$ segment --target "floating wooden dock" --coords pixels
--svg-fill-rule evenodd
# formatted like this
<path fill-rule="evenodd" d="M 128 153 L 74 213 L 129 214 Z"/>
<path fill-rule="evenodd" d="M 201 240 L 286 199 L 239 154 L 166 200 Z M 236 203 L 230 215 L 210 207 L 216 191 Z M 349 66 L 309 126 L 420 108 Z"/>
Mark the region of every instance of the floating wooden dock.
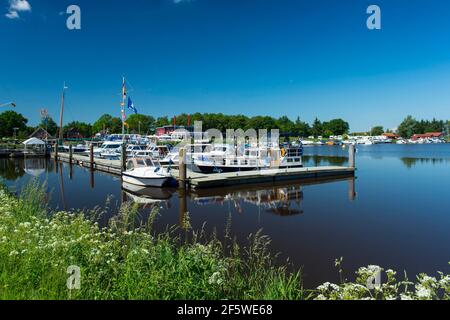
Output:
<path fill-rule="evenodd" d="M 194 172 L 188 169 L 186 173 L 186 183 L 188 188 L 197 189 L 225 187 L 240 186 L 255 184 L 265 184 L 301 181 L 313 179 L 338 179 L 354 176 L 355 168 L 351 167 L 331 166 L 320 166 L 318 167 L 288 168 L 289 169 L 266 169 L 255 171 L 247 171 L 226 173 L 206 174 Z M 95 158 L 92 169 L 117 175 L 121 174 L 121 160 L 111 160 Z M 84 167 L 91 168 L 90 156 L 78 154 L 72 154 L 72 163 Z M 70 155 L 67 153 L 58 153 L 59 160 L 66 162 L 70 162 Z M 172 173 L 176 179 L 180 179 L 178 169 L 172 169 Z"/>
<path fill-rule="evenodd" d="M 121 175 L 121 160 L 111 160 L 96 158 L 94 158 L 93 169 L 96 170 L 113 174 L 117 175 Z M 72 164 L 81 165 L 79 166 L 90 168 L 91 164 L 89 155 L 85 155 L 73 153 L 72 158 Z M 64 162 L 70 162 L 70 155 L 67 153 L 58 152 L 58 159 Z"/>
<path fill-rule="evenodd" d="M 277 169 L 268 169 L 227 173 L 207 174 L 198 173 L 190 171 L 187 172 L 187 184 L 192 188 L 196 189 L 238 186 L 253 184 L 259 184 L 300 181 L 307 179 L 338 178 L 354 176 L 355 169 L 351 167 L 327 166 L 321 166 L 319 167 L 307 167 L 299 168 Z M 175 177 L 178 177 L 178 170 L 171 171 Z"/>

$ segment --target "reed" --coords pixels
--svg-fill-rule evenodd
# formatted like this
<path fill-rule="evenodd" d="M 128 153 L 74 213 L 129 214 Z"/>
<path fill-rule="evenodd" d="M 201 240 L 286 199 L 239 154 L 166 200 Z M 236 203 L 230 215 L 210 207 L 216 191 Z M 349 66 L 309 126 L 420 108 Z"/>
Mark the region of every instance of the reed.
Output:
<path fill-rule="evenodd" d="M 190 235 L 180 239 L 174 228 L 158 234 L 152 232 L 152 225 L 159 212 L 153 210 L 145 223 L 136 224 L 138 212 L 137 205 L 127 204 L 123 206 L 107 227 L 101 228 L 93 218 L 102 213 L 98 208 L 91 212 L 51 212 L 47 206 L 45 186 L 35 181 L 26 186 L 19 197 L 10 194 L 5 188 L 0 186 L 0 300 L 11 299 L 171 299 L 291 299 L 330 299 L 334 300 L 349 299 L 450 299 L 450 275 L 439 272 L 439 278 L 420 273 L 412 283 L 405 275 L 403 280 L 398 280 L 396 271 L 373 266 L 359 268 L 355 273 L 355 281 L 348 281 L 344 274 L 342 258 L 335 261 L 340 279 L 340 284 L 325 283 L 313 290 L 304 290 L 300 271 L 289 272 L 287 266 L 279 266 L 274 263 L 276 257 L 269 252 L 270 239 L 259 232 L 249 235 L 247 246 L 240 248 L 230 235 L 231 215 L 227 221 L 225 241 L 221 242 L 213 234 L 209 239 L 204 230 L 192 231 L 188 221 L 184 224 Z M 70 290 L 67 286 L 69 266 L 80 267 L 80 288 Z M 367 287 L 368 280 L 375 272 L 383 272 L 386 278 L 380 286 L 371 289 Z"/>
<path fill-rule="evenodd" d="M 146 224 L 135 225 L 137 206 L 124 205 L 108 227 L 102 228 L 95 222 L 87 218 L 87 212 L 51 212 L 46 206 L 44 187 L 34 182 L 25 187 L 19 199 L 8 193 L 5 188 L 0 188 L 0 299 L 301 299 L 305 298 L 299 272 L 289 274 L 284 267 L 275 266 L 268 249 L 269 241 L 259 233 L 250 236 L 248 247 L 240 248 L 233 241 L 226 247 L 214 237 L 207 239 L 205 233 L 192 231 L 188 241 L 180 241 L 173 229 L 161 234 L 151 233 L 152 223 L 158 212 L 153 212 Z M 69 266 L 78 266 L 81 272 L 80 289 L 68 290 L 67 283 Z"/>

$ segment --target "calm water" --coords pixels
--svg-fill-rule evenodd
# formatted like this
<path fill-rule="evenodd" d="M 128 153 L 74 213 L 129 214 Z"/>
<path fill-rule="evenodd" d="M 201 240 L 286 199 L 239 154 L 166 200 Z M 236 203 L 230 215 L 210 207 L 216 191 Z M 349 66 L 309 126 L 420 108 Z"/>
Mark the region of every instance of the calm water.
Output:
<path fill-rule="evenodd" d="M 179 225 L 183 218 L 183 212 L 188 210 L 193 229 L 200 229 L 205 221 L 207 231 L 217 230 L 220 237 L 224 234 L 227 223 L 231 221 L 231 232 L 241 243 L 245 243 L 247 236 L 260 229 L 272 239 L 271 249 L 275 252 L 281 252 L 280 260 L 288 258 L 298 267 L 303 267 L 305 286 L 311 287 L 326 281 L 339 281 L 334 265 L 334 259 L 343 256 L 348 278 L 352 278 L 352 271 L 361 265 L 376 264 L 399 271 L 407 270 L 410 277 L 420 272 L 434 274 L 437 270 L 449 272 L 450 247 L 450 144 L 444 145 L 379 145 L 358 147 L 357 160 L 357 178 L 332 181 L 300 181 L 296 184 L 225 189 L 211 189 L 183 195 L 174 190 L 146 190 L 146 197 L 138 197 L 134 194 L 122 192 L 120 178 L 97 172 L 92 175 L 88 170 L 77 167 L 70 169 L 67 164 L 56 166 L 52 160 L 35 159 L 19 160 L 0 159 L 0 175 L 11 189 L 20 192 L 20 188 L 33 176 L 47 182 L 50 194 L 49 202 L 52 207 L 61 209 L 82 208 L 90 209 L 108 203 L 108 214 L 102 217 L 103 224 L 116 213 L 117 207 L 123 201 L 137 201 L 141 203 L 144 217 L 155 206 L 160 207 L 160 215 L 156 222 L 156 228 L 163 231 L 167 226 Z M 340 147 L 324 147 L 305 147 L 305 162 L 309 165 L 346 165 L 348 152 Z"/>

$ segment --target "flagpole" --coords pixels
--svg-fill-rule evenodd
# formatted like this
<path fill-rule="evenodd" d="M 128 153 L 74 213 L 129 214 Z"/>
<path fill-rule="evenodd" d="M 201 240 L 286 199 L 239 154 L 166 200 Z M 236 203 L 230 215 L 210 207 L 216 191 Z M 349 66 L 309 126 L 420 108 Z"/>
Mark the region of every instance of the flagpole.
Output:
<path fill-rule="evenodd" d="M 63 139 L 63 118 L 64 110 L 65 96 L 65 92 L 66 86 L 65 82 L 64 82 L 63 86 L 61 102 L 60 119 L 59 137 L 60 142 L 62 143 Z"/>
<path fill-rule="evenodd" d="M 123 81 L 122 96 L 122 101 L 121 108 L 122 116 L 121 114 L 122 120 L 122 141 L 124 141 L 125 127 L 125 108 L 126 90 L 125 77 L 123 77 Z"/>

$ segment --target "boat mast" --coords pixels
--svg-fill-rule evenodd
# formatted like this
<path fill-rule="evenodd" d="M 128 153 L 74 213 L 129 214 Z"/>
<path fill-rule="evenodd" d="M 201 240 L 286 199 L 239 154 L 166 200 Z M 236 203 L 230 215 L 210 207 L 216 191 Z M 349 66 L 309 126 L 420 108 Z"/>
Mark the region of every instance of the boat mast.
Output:
<path fill-rule="evenodd" d="M 122 96 L 121 108 L 122 126 L 122 141 L 124 141 L 125 127 L 125 106 L 126 94 L 126 90 L 125 77 L 123 77 Z"/>
<path fill-rule="evenodd" d="M 63 86 L 61 102 L 60 119 L 59 137 L 60 142 L 64 141 L 63 140 L 63 116 L 64 112 L 65 96 L 65 91 L 67 88 L 65 82 L 64 82 Z"/>

